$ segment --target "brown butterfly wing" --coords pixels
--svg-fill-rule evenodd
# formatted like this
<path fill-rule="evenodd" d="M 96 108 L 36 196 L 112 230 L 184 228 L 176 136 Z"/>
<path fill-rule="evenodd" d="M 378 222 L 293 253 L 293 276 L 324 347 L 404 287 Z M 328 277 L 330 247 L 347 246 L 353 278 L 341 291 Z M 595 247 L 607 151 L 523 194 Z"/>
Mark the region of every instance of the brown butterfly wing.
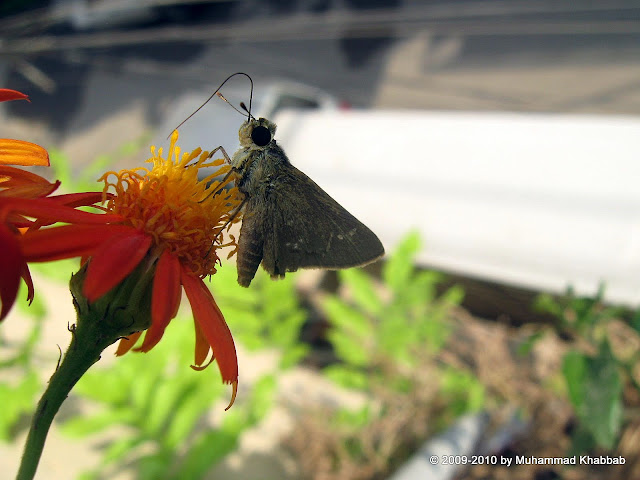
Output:
<path fill-rule="evenodd" d="M 300 268 L 318 268 L 337 269 L 363 265 L 371 262 L 384 255 L 384 248 L 375 234 L 340 205 L 306 175 L 296 168 L 289 164 L 279 170 L 278 176 L 271 182 L 276 188 L 267 188 L 260 208 L 264 209 L 263 224 L 263 257 L 262 264 L 266 271 L 273 276 L 283 276 L 287 272 L 292 272 Z"/>

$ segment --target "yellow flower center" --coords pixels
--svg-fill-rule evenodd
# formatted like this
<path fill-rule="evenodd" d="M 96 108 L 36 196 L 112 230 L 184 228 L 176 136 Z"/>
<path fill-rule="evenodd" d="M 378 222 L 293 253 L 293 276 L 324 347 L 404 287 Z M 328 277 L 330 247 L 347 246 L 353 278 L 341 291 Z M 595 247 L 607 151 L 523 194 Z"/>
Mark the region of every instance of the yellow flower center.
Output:
<path fill-rule="evenodd" d="M 215 265 L 218 260 L 216 250 L 223 246 L 237 246 L 232 235 L 228 243 L 224 243 L 223 230 L 240 219 L 240 214 L 231 219 L 242 201 L 242 194 L 235 188 L 226 188 L 222 180 L 232 167 L 224 165 L 224 159 L 209 160 L 209 152 L 199 149 L 181 155 L 180 149 L 176 144 L 179 132 L 174 131 L 171 138 L 168 156 L 163 158 L 162 147 L 156 152 L 155 146 L 151 146 L 152 157 L 147 161 L 154 164 L 151 170 L 142 167 L 118 172 L 107 172 L 99 180 L 105 183 L 103 194 L 106 200 L 109 188 L 113 187 L 115 195 L 107 200 L 107 211 L 125 217 L 125 222 L 153 237 L 156 247 L 154 251 L 158 254 L 167 249 L 195 274 L 201 277 L 215 273 Z M 199 170 L 208 167 L 221 167 L 202 180 L 197 179 Z M 116 176 L 115 182 L 108 181 L 110 176 Z M 195 163 L 188 164 L 196 159 Z"/>

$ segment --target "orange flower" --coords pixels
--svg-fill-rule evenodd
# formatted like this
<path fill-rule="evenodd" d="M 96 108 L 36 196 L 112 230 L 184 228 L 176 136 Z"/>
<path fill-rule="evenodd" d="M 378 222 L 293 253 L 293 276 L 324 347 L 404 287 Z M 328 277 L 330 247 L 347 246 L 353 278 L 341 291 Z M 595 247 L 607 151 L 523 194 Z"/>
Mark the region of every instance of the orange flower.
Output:
<path fill-rule="evenodd" d="M 0 300 L 2 304 L 0 311 L 0 321 L 7 315 L 15 300 L 19 286 L 20 278 L 24 278 L 28 288 L 27 300 L 33 300 L 34 290 L 29 271 L 23 258 L 12 225 L 15 218 L 11 218 L 8 212 L 4 221 L 0 222 L 0 262 L 4 271 L 0 278 Z M 0 166 L 0 209 L 4 199 L 11 197 L 34 198 L 47 195 L 54 191 L 57 186 L 38 176 L 12 167 Z M 34 144 L 17 140 L 0 139 L 0 164 L 37 165 L 49 165 L 49 157 L 45 149 Z M 28 96 L 17 91 L 8 89 L 0 89 L 0 102 L 21 99 L 28 100 Z"/>
<path fill-rule="evenodd" d="M 76 211 L 73 207 L 92 204 L 101 200 L 103 195 L 96 193 L 86 193 L 78 195 L 65 195 L 54 197 L 49 197 L 58 187 L 60 182 L 51 182 L 35 174 L 10 166 L 6 164 L 49 166 L 49 156 L 45 149 L 35 144 L 18 140 L 0 139 L 0 263 L 2 270 L 0 277 L 0 299 L 2 306 L 0 313 L 0 321 L 6 316 L 15 301 L 21 276 L 25 281 L 28 289 L 27 300 L 31 301 L 35 293 L 29 270 L 20 245 L 21 230 L 33 229 L 60 221 L 73 222 L 95 222 L 95 215 L 86 212 Z M 8 89 L 0 89 L 0 101 L 28 99 L 27 95 L 17 91 Z"/>
<path fill-rule="evenodd" d="M 236 394 L 238 370 L 235 347 L 231 333 L 203 278 L 216 272 L 217 249 L 223 246 L 223 228 L 233 221 L 233 214 L 242 201 L 236 188 L 224 189 L 215 178 L 228 172 L 231 166 L 225 165 L 204 180 L 198 180 L 198 171 L 202 168 L 221 165 L 223 160 L 210 160 L 208 154 L 198 149 L 189 154 L 181 155 L 176 143 L 179 133 L 173 132 L 167 159 L 162 158 L 162 148 L 157 153 L 152 146 L 152 170 L 142 168 L 107 173 L 103 176 L 107 215 L 104 224 L 89 225 L 81 224 L 56 227 L 29 232 L 21 238 L 21 246 L 28 261 L 46 261 L 74 256 L 90 257 L 81 293 L 91 303 L 105 296 L 141 265 L 146 265 L 153 273 L 151 309 L 151 324 L 138 350 L 146 352 L 158 343 L 170 321 L 176 316 L 183 286 L 194 315 L 196 339 L 194 369 L 204 369 L 216 358 L 224 382 L 233 384 L 232 404 Z M 122 355 L 132 348 L 142 333 L 136 332 L 120 342 L 117 354 Z M 211 350 L 212 360 L 205 364 Z M 114 190 L 113 195 L 107 196 L 108 190 Z M 236 245 L 232 237 L 228 245 Z M 121 219 L 114 222 L 113 217 Z"/>
<path fill-rule="evenodd" d="M 102 200 L 103 194 L 99 192 L 88 192 L 80 194 L 63 195 L 52 197 L 48 196 L 58 187 L 59 182 L 52 183 L 34 174 L 10 167 L 0 166 L 0 263 L 2 270 L 0 277 L 0 300 L 2 304 L 0 311 L 0 321 L 6 317 L 15 301 L 21 277 L 25 280 L 28 289 L 27 300 L 32 302 L 34 295 L 34 289 L 22 243 L 24 237 L 21 231 L 34 232 L 42 226 L 60 222 L 70 222 L 78 224 L 104 223 L 106 221 L 116 221 L 121 218 L 111 215 L 95 214 L 77 210 L 76 206 L 88 206 Z"/>
<path fill-rule="evenodd" d="M 17 238 L 20 234 L 18 227 L 26 227 L 32 222 L 14 210 L 18 207 L 15 203 L 30 199 L 34 199 L 47 196 L 57 188 L 59 183 L 52 184 L 42 177 L 16 168 L 0 165 L 0 262 L 4 271 L 0 277 L 0 300 L 2 304 L 0 311 L 0 321 L 6 316 L 14 303 L 19 288 L 20 278 L 23 278 L 27 286 L 27 300 L 31 302 L 34 296 L 34 289 L 29 270 L 23 255 Z"/>
<path fill-rule="evenodd" d="M 43 148 L 35 144 L 25 141 L 9 139 L 0 139 L 0 164 L 9 165 L 42 166 L 49 166 L 49 159 L 48 152 Z M 15 100 L 28 100 L 28 96 L 20 92 L 9 89 L 0 89 L 0 102 Z"/>

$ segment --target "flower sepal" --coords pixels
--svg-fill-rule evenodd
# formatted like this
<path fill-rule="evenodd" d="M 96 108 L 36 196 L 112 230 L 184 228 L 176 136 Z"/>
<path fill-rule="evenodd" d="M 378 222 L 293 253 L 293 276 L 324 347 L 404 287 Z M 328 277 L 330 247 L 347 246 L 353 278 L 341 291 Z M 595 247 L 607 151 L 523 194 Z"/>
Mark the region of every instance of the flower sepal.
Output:
<path fill-rule="evenodd" d="M 83 286 L 87 275 L 88 263 L 84 264 L 78 272 L 71 277 L 70 288 L 78 318 L 78 326 L 82 323 L 90 323 L 95 325 L 96 332 L 103 341 L 108 342 L 105 347 L 123 337 L 148 329 L 151 324 L 151 305 L 153 277 L 155 273 L 155 263 L 145 258 L 128 276 L 113 288 L 91 303 L 83 293 Z"/>

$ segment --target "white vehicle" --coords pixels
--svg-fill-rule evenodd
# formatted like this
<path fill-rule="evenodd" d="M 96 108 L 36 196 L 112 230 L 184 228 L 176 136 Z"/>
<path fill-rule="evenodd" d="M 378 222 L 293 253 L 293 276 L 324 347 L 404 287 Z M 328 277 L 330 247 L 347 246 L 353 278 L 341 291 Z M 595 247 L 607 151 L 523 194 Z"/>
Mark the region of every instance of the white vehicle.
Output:
<path fill-rule="evenodd" d="M 600 282 L 605 282 L 605 299 L 637 308 L 640 296 L 640 118 L 623 116 L 405 111 L 284 112 L 274 118 L 279 128 L 277 137 L 291 161 L 380 237 L 388 252 L 411 228 L 420 231 L 425 245 L 417 258 L 423 265 L 499 283 L 561 293 L 571 284 L 579 295 L 594 296 Z"/>

